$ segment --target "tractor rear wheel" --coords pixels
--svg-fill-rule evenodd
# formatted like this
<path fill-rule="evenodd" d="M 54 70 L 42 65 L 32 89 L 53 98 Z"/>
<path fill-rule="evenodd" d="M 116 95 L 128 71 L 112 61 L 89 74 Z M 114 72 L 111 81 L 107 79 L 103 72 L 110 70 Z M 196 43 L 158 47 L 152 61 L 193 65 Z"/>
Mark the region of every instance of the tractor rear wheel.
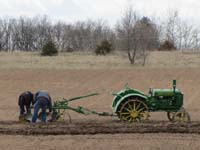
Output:
<path fill-rule="evenodd" d="M 128 99 L 121 107 L 119 113 L 119 118 L 124 121 L 133 122 L 137 122 L 147 120 L 149 116 L 149 113 L 147 105 L 142 101 L 137 99 Z"/>

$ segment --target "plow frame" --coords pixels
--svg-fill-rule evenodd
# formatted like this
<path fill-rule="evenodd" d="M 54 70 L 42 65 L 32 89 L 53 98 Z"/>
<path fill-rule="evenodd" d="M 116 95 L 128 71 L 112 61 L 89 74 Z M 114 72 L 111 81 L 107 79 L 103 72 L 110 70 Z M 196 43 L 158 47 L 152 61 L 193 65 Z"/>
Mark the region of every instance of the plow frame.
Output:
<path fill-rule="evenodd" d="M 62 119 L 60 120 L 64 120 L 64 113 L 65 115 L 66 113 L 71 121 L 71 116 L 65 111 L 70 110 L 71 110 L 80 114 L 86 115 L 90 115 L 94 114 L 92 115 L 105 116 L 115 116 L 115 115 L 108 112 L 96 112 L 98 111 L 88 109 L 81 106 L 75 107 L 71 107 L 69 104 L 70 102 L 86 98 L 99 95 L 99 93 L 92 93 L 92 94 L 76 97 L 75 97 L 68 99 L 62 98 L 64 99 L 56 101 L 53 103 L 52 110 L 51 121 L 55 122 L 56 121 Z"/>

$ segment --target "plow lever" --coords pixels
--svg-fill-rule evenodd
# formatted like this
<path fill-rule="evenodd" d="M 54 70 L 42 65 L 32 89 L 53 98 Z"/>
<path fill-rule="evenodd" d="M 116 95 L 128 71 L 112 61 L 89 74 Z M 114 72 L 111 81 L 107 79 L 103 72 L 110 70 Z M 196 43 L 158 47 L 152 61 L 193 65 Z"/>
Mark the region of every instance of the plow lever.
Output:
<path fill-rule="evenodd" d="M 95 93 L 91 94 L 83 96 L 76 97 L 68 99 L 63 98 L 64 102 L 68 102 L 80 99 L 89 97 L 99 95 L 99 93 Z"/>

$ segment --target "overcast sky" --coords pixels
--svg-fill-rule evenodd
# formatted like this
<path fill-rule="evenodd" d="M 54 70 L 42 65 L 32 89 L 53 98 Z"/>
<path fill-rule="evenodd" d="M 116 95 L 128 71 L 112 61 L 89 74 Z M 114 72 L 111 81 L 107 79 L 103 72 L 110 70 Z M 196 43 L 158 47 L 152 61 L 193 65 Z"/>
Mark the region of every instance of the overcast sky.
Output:
<path fill-rule="evenodd" d="M 25 16 L 33 17 L 37 15 L 47 15 L 53 20 L 61 20 L 67 22 L 73 22 L 78 20 L 97 19 L 103 19 L 107 20 L 110 25 L 115 24 L 117 20 L 121 17 L 122 13 L 126 7 L 130 4 L 134 7 L 133 8 L 140 12 L 141 15 L 150 16 L 155 16 L 163 18 L 166 14 L 167 10 L 171 9 L 175 9 L 179 10 L 180 15 L 186 18 L 190 18 L 200 22 L 200 0 L 0 0 L 0 17 L 17 17 L 22 15 Z"/>

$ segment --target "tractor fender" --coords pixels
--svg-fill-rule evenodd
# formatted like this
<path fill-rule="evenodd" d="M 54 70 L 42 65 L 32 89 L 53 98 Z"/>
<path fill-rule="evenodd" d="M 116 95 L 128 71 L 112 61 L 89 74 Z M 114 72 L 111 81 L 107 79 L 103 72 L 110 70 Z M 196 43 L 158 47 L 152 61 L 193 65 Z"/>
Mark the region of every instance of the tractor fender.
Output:
<path fill-rule="evenodd" d="M 116 113 L 120 104 L 121 103 L 125 101 L 128 97 L 137 97 L 142 99 L 146 101 L 149 99 L 145 96 L 140 94 L 132 93 L 133 94 L 128 94 L 120 98 L 120 99 L 115 106 L 114 108 L 113 106 L 113 112 L 115 112 Z M 115 99 L 115 98 L 114 97 L 114 99 Z"/>

